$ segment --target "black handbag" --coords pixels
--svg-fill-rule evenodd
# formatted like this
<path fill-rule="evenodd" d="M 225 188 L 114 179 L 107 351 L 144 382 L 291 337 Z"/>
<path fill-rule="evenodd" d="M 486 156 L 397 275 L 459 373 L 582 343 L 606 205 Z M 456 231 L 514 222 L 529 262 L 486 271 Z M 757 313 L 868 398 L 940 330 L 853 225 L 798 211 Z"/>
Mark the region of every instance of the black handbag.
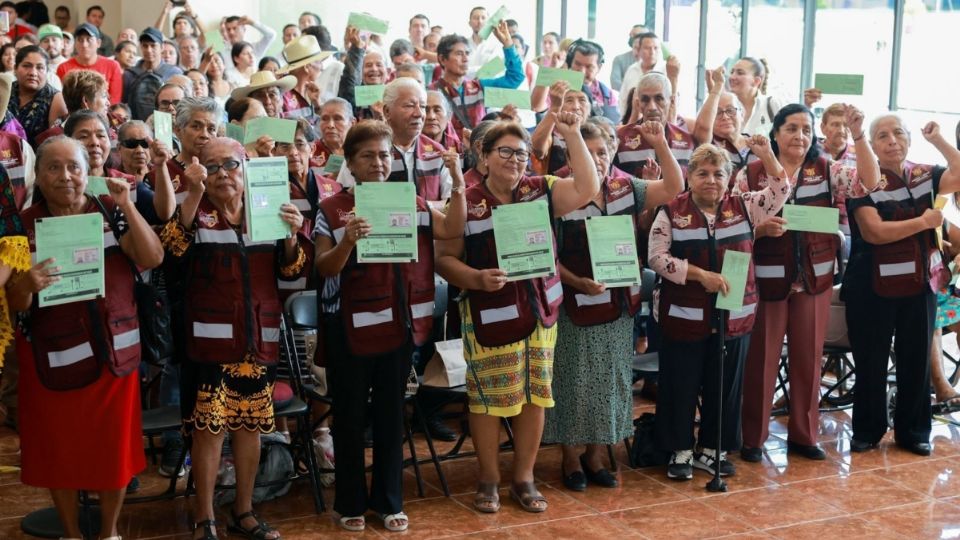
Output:
<path fill-rule="evenodd" d="M 137 305 L 140 335 L 141 359 L 146 362 L 160 367 L 171 361 L 174 351 L 171 318 L 171 312 L 169 300 L 165 292 L 161 291 L 151 282 L 144 281 L 143 277 L 134 264 L 127 259 L 135 279 L 134 288 L 134 295 Z M 107 221 L 119 245 L 120 237 L 117 224 L 113 217 L 104 206 L 99 197 L 93 196 L 92 198 Z"/>

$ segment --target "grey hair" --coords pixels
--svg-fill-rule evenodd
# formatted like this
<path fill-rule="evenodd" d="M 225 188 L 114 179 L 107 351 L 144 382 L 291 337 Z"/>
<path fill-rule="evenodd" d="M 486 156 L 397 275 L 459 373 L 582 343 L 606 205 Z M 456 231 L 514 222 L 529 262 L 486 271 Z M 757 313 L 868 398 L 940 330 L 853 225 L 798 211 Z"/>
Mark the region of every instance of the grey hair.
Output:
<path fill-rule="evenodd" d="M 426 92 L 428 97 L 433 96 L 438 97 L 448 119 L 451 116 L 452 112 L 449 102 L 441 92 L 437 90 L 429 90 Z"/>
<path fill-rule="evenodd" d="M 128 139 L 127 132 L 136 127 L 144 129 L 150 138 L 153 138 L 153 130 L 146 122 L 139 120 L 131 120 L 121 125 L 118 129 L 118 141 L 122 142 Z"/>
<path fill-rule="evenodd" d="M 77 140 L 64 135 L 58 135 L 49 138 L 39 145 L 36 151 L 36 158 L 34 168 L 34 173 L 39 173 L 40 166 L 46 153 L 51 145 L 62 142 L 66 142 L 72 146 L 78 151 L 82 158 L 84 164 L 83 168 L 85 175 L 89 168 L 89 158 L 86 148 Z"/>
<path fill-rule="evenodd" d="M 331 97 L 323 102 L 320 108 L 321 111 L 329 105 L 337 105 L 341 107 L 347 120 L 350 122 L 354 121 L 353 106 L 349 101 L 339 97 Z"/>
<path fill-rule="evenodd" d="M 902 130 L 907 134 L 908 142 L 911 140 L 911 134 L 904 122 L 902 117 L 895 113 L 889 112 L 878 116 L 872 120 L 869 126 L 869 133 L 871 144 L 876 137 L 876 134 L 879 128 L 879 125 L 882 121 L 894 119 Z"/>
<path fill-rule="evenodd" d="M 190 121 L 193 115 L 198 112 L 204 112 L 211 113 L 214 117 L 218 129 L 222 121 L 224 114 L 223 108 L 215 99 L 208 97 L 203 98 L 193 97 L 184 97 L 176 107 L 176 115 L 174 121 L 176 129 L 184 129 Z"/>
<path fill-rule="evenodd" d="M 385 106 L 392 106 L 396 101 L 403 90 L 410 90 L 415 92 L 425 100 L 426 92 L 423 86 L 420 82 L 410 78 L 402 77 L 395 80 L 386 85 L 382 100 Z"/>
<path fill-rule="evenodd" d="M 637 93 L 643 89 L 654 87 L 662 88 L 665 97 L 670 98 L 672 95 L 672 86 L 668 78 L 663 73 L 657 72 L 648 72 L 641 77 L 637 85 Z"/>

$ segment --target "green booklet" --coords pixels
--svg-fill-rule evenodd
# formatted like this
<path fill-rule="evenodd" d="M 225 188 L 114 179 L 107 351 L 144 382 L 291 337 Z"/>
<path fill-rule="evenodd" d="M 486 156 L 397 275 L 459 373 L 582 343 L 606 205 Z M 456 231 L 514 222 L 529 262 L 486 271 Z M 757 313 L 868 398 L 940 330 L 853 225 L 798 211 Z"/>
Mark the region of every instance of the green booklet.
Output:
<path fill-rule="evenodd" d="M 389 30 L 389 21 L 377 18 L 367 13 L 351 12 L 348 17 L 347 25 L 356 27 L 358 30 L 371 32 L 371 33 L 383 35 L 387 34 Z"/>
<path fill-rule="evenodd" d="M 863 95 L 864 76 L 861 74 L 833 74 L 817 73 L 815 77 L 814 87 L 820 90 L 825 94 L 838 95 Z"/>
<path fill-rule="evenodd" d="M 163 111 L 155 111 L 153 114 L 153 122 L 154 138 L 166 145 L 169 150 L 173 152 L 173 120 L 171 114 Z"/>
<path fill-rule="evenodd" d="M 529 91 L 508 89 L 492 87 L 488 87 L 484 89 L 484 106 L 494 108 L 502 108 L 508 105 L 515 105 L 518 109 L 527 110 L 531 110 L 531 94 Z"/>
<path fill-rule="evenodd" d="M 246 236 L 252 243 L 289 238 L 291 234 L 290 226 L 280 218 L 280 208 L 282 204 L 290 202 L 287 165 L 287 159 L 283 157 L 250 158 L 244 165 L 245 186 L 244 193 L 244 202 L 247 232 Z"/>
<path fill-rule="evenodd" d="M 415 184 L 408 182 L 361 182 L 355 186 L 355 211 L 357 216 L 365 219 L 372 229 L 368 236 L 359 240 L 357 244 L 357 255 L 359 263 L 414 262 L 418 260 L 416 190 Z"/>
<path fill-rule="evenodd" d="M 344 156 L 337 154 L 330 154 L 326 163 L 323 169 L 323 173 L 336 177 L 339 173 L 344 162 Z"/>
<path fill-rule="evenodd" d="M 243 144 L 249 144 L 254 143 L 262 136 L 266 135 L 272 138 L 275 143 L 293 143 L 294 141 L 297 123 L 295 120 L 264 117 L 259 117 L 247 121 L 244 130 Z"/>
<path fill-rule="evenodd" d="M 105 296 L 104 261 L 104 238 L 106 233 L 113 237 L 111 232 L 104 233 L 104 223 L 102 214 L 98 212 L 68 216 L 43 218 L 37 219 L 35 223 L 36 245 L 36 260 L 39 262 L 52 257 L 61 269 L 57 276 L 61 279 L 38 293 L 39 306 L 44 307 L 95 299 Z"/>
<path fill-rule="evenodd" d="M 586 231 L 594 280 L 604 284 L 608 287 L 619 287 L 640 284 L 641 274 L 637 253 L 633 216 L 625 215 L 616 216 L 599 216 L 591 217 L 586 220 Z"/>
<path fill-rule="evenodd" d="M 783 217 L 787 222 L 785 226 L 787 230 L 834 234 L 839 231 L 839 210 L 834 207 L 826 207 L 786 204 L 783 208 Z"/>
<path fill-rule="evenodd" d="M 492 32 L 494 27 L 498 26 L 501 21 L 506 17 L 509 12 L 506 6 L 501 6 L 493 15 L 489 17 L 481 28 L 478 33 L 481 39 L 486 40 Z"/>
<path fill-rule="evenodd" d="M 230 138 L 244 145 L 244 127 L 238 124 L 230 122 L 225 125 L 225 135 Z"/>
<path fill-rule="evenodd" d="M 355 94 L 354 98 L 356 107 L 367 107 L 377 102 L 382 100 L 385 88 L 385 85 L 357 85 L 354 89 Z"/>
<path fill-rule="evenodd" d="M 106 178 L 97 176 L 88 176 L 85 192 L 90 195 L 98 197 L 104 195 L 110 195 L 110 193 L 106 183 Z"/>
<path fill-rule="evenodd" d="M 505 62 L 502 57 L 496 56 L 478 69 L 476 76 L 477 79 L 485 79 L 494 78 L 505 72 Z"/>
<path fill-rule="evenodd" d="M 584 80 L 584 74 L 581 72 L 563 68 L 559 68 L 541 67 L 538 72 L 535 84 L 535 86 L 544 86 L 549 87 L 554 83 L 561 80 L 567 82 L 571 90 L 581 90 Z"/>
<path fill-rule="evenodd" d="M 512 281 L 554 275 L 556 272 L 552 229 L 549 211 L 546 201 L 541 200 L 529 202 L 501 205 L 494 208 L 492 214 L 497 255 L 499 268 L 507 273 L 507 280 Z"/>
<path fill-rule="evenodd" d="M 743 303 L 751 256 L 747 253 L 731 250 L 725 250 L 721 273 L 729 285 L 729 295 L 717 294 L 716 308 L 732 311 L 740 311 L 743 307 Z"/>

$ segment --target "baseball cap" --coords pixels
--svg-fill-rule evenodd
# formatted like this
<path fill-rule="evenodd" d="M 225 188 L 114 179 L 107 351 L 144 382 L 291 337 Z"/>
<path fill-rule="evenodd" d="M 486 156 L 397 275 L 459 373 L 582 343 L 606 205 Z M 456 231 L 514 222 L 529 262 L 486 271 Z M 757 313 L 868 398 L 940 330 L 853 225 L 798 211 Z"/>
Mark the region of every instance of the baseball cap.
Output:
<path fill-rule="evenodd" d="M 41 41 L 46 37 L 50 36 L 63 37 L 63 31 L 57 26 L 53 24 L 43 24 L 38 30 L 38 39 Z"/>
<path fill-rule="evenodd" d="M 74 36 L 78 37 L 81 33 L 85 33 L 89 35 L 98 39 L 101 39 L 101 34 L 98 28 L 91 24 L 86 22 L 77 26 L 74 32 Z"/>
<path fill-rule="evenodd" d="M 164 41 L 164 36 L 157 28 L 149 27 L 142 31 L 139 37 L 139 41 L 150 41 L 162 44 Z"/>

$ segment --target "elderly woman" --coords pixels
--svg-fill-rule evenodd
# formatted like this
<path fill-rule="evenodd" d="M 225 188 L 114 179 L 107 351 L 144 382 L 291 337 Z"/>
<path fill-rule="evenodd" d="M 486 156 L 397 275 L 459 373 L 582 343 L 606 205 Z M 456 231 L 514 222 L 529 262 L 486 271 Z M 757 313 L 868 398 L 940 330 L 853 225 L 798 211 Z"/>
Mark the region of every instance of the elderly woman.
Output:
<path fill-rule="evenodd" d="M 749 253 L 753 250 L 754 234 L 752 225 L 778 213 L 791 191 L 786 176 L 764 137 L 756 136 L 749 140 L 750 148 L 762 161 L 769 184 L 763 189 L 734 196 L 727 191 L 729 163 L 724 152 L 710 143 L 695 150 L 690 159 L 687 179 L 689 190 L 672 201 L 657 213 L 649 239 L 649 264 L 661 277 L 655 311 L 662 334 L 654 442 L 662 450 L 672 452 L 667 469 L 667 477 L 676 480 L 690 480 L 694 466 L 714 473 L 717 466 L 724 477 L 736 473 L 733 464 L 726 459 L 726 452 L 740 446 L 740 408 L 743 368 L 757 301 L 753 262 L 750 263 L 742 310 L 715 315 L 713 305 L 718 293 L 729 295 L 729 285 L 720 272 L 727 249 Z M 702 403 L 698 446 L 694 447 L 694 423 L 698 402 Z M 721 419 L 717 407 L 721 377 L 723 406 Z M 724 334 L 718 336 L 719 316 L 724 316 Z M 717 450 L 717 431 L 722 421 L 722 442 Z M 722 348 L 724 352 L 722 374 L 717 353 Z"/>
<path fill-rule="evenodd" d="M 82 109 L 89 109 L 95 112 L 106 115 L 110 106 L 107 81 L 101 74 L 88 70 L 73 70 L 63 78 L 63 97 L 67 110 L 71 112 Z"/>
<path fill-rule="evenodd" d="M 455 183 L 447 214 L 430 208 L 422 197 L 416 197 L 419 259 L 405 264 L 380 263 L 359 264 L 354 249 L 359 239 L 369 235 L 373 229 L 367 220 L 352 213 L 355 207 L 354 187 L 321 201 L 314 233 L 316 244 L 316 270 L 327 279 L 321 295 L 328 322 L 324 329 L 327 345 L 326 357 L 335 414 L 336 493 L 334 508 L 342 528 L 356 532 L 365 529 L 364 513 L 370 508 L 378 514 L 388 531 L 405 531 L 410 523 L 402 507 L 402 434 L 405 382 L 410 372 L 413 348 L 426 342 L 431 335 L 434 273 L 433 240 L 454 238 L 463 230 L 466 212 L 465 190 L 456 152 L 446 151 L 442 158 Z M 384 122 L 364 121 L 350 129 L 344 144 L 346 165 L 360 182 L 386 182 L 391 170 L 392 131 Z M 371 405 L 374 456 L 372 488 L 367 493 L 364 460 L 364 428 L 367 424 L 368 399 Z"/>
<path fill-rule="evenodd" d="M 382 109 L 378 106 L 357 106 L 355 98 L 355 88 L 362 85 L 381 85 L 388 82 L 388 72 L 383 54 L 376 50 L 366 50 L 366 42 L 361 38 L 359 29 L 348 25 L 344 38 L 349 47 L 344 63 L 343 73 L 340 79 L 338 95 L 352 104 L 354 115 L 360 119 L 367 119 L 371 118 L 382 119 Z"/>
<path fill-rule="evenodd" d="M 318 112 L 319 120 L 316 126 L 319 136 L 315 142 L 311 162 L 311 166 L 316 174 L 322 174 L 323 168 L 333 154 L 343 155 L 343 145 L 348 129 L 356 122 L 350 102 L 338 97 L 334 97 L 325 101 Z M 333 172 L 329 176 L 336 177 L 337 173 Z"/>
<path fill-rule="evenodd" d="M 713 144 L 725 151 L 731 164 L 730 184 L 729 189 L 733 190 L 738 173 L 750 162 L 756 162 L 757 158 L 750 153 L 747 136 L 742 133 L 743 109 L 736 96 L 728 92 L 721 92 L 718 102 L 718 108 L 713 128 Z"/>
<path fill-rule="evenodd" d="M 277 208 L 280 217 L 290 228 L 291 238 L 275 241 L 251 241 L 244 220 L 244 186 L 242 162 L 246 157 L 242 146 L 232 139 L 216 138 L 205 144 L 183 173 L 188 195 L 160 234 L 169 255 L 179 262 L 184 279 L 186 356 L 181 365 L 181 409 L 185 429 L 193 435 L 191 455 L 197 490 L 194 537 L 210 540 L 217 536 L 212 502 L 223 440 L 229 430 L 236 467 L 237 492 L 228 529 L 251 538 L 278 539 L 280 534 L 258 518 L 252 508 L 252 493 L 260 455 L 260 434 L 275 431 L 272 392 L 279 355 L 280 318 L 282 310 L 276 280 L 297 280 L 307 267 L 302 236 L 295 234 L 303 225 L 303 217 L 293 204 L 285 203 Z"/>
<path fill-rule="evenodd" d="M 427 95 L 427 105 L 424 117 L 423 134 L 440 143 L 447 149 L 452 149 L 462 154 L 464 150 L 462 141 L 450 121 L 451 111 L 449 102 L 439 90 L 428 90 Z"/>
<path fill-rule="evenodd" d="M 498 269 L 492 219 L 493 207 L 535 200 L 547 200 L 556 219 L 584 205 L 595 196 L 599 188 L 597 171 L 579 131 L 581 116 L 562 112 L 554 119 L 559 133 L 568 141 L 573 178 L 529 176 L 525 174 L 530 145 L 528 133 L 518 123 L 500 122 L 487 132 L 482 145 L 482 158 L 488 170 L 485 180 L 468 189 L 468 219 L 463 238 L 439 243 L 438 271 L 447 281 L 465 291 L 467 296 L 460 306 L 465 355 L 469 369 L 467 380 L 470 431 L 479 460 L 478 487 L 473 506 L 480 512 L 497 512 L 500 507 L 498 488 L 500 477 L 498 460 L 500 423 L 503 417 L 512 417 L 515 454 L 510 494 L 527 512 L 544 512 L 548 503 L 534 485 L 533 470 L 543 430 L 544 408 L 554 406 L 551 384 L 554 345 L 557 333 L 556 322 L 562 297 L 562 286 L 558 275 L 509 282 L 505 271 Z"/>
<path fill-rule="evenodd" d="M 894 419 L 896 445 L 919 455 L 930 455 L 931 412 L 929 394 L 930 345 L 935 327 L 936 301 L 935 294 L 946 274 L 934 230 L 942 226 L 943 214 L 933 208 L 933 194 L 950 194 L 960 190 L 960 159 L 940 134 L 938 125 L 931 123 L 924 127 L 923 136 L 948 158 L 948 168 L 913 163 L 906 160 L 911 141 L 911 135 L 898 115 L 886 114 L 873 119 L 869 129 L 870 147 L 877 157 L 880 170 L 879 188 L 866 196 L 849 200 L 847 206 L 851 215 L 852 251 L 844 277 L 841 298 L 846 302 L 846 320 L 857 371 L 854 386 L 853 432 L 850 451 L 861 452 L 876 447 L 887 430 L 887 369 L 893 335 L 897 364 L 897 404 Z M 850 176 L 857 173 L 848 167 L 840 167 L 837 175 Z M 862 144 L 857 145 L 859 164 Z M 866 135 L 861 132 L 854 142 Z"/>
<path fill-rule="evenodd" d="M 164 256 L 159 240 L 129 198 L 129 183 L 110 179 L 107 184 L 111 195 L 99 197 L 108 214 L 103 219 L 105 280 L 109 285 L 102 300 L 40 307 L 34 295 L 60 280 L 58 262 L 50 258 L 40 262 L 7 286 L 11 310 L 29 312 L 17 338 L 17 353 L 20 364 L 20 411 L 29 421 L 20 423 L 22 479 L 25 484 L 49 488 L 67 538 L 81 538 L 77 501 L 77 490 L 99 491 L 102 538 L 118 539 L 117 522 L 126 487 L 132 476 L 145 468 L 141 429 L 138 367 L 140 355 L 131 263 L 141 268 L 155 268 Z M 22 218 L 31 242 L 31 251 L 35 251 L 35 226 L 37 219 L 102 212 L 85 192 L 88 164 L 85 150 L 78 141 L 60 136 L 51 138 L 37 149 L 36 183 L 44 198 L 23 213 Z"/>
<path fill-rule="evenodd" d="M 835 262 L 841 244 L 837 234 L 784 231 L 790 225 L 781 217 L 772 217 L 756 224 L 755 231 L 754 260 L 760 301 L 746 361 L 743 402 L 743 446 L 740 456 L 747 462 L 761 461 L 763 443 L 767 440 L 769 420 L 784 338 L 788 336 L 789 416 L 787 444 L 789 451 L 814 460 L 825 460 L 826 454 L 818 444 L 821 362 L 832 294 Z M 875 188 L 880 174 L 864 137 L 858 139 L 861 160 L 855 176 L 831 175 L 829 158 L 821 155 L 813 136 L 814 115 L 802 104 L 790 104 L 780 109 L 773 121 L 771 146 L 793 187 L 792 205 L 842 208 L 848 198 L 862 197 Z M 757 160 L 739 171 L 734 194 L 759 190 L 768 183 L 763 164 Z M 849 125 L 862 136 L 863 115 L 851 105 L 845 111 Z"/>
<path fill-rule="evenodd" d="M 566 147 L 564 139 L 556 133 L 553 115 L 547 115 L 539 123 L 531 136 L 533 155 L 542 162 L 546 162 L 546 171 L 550 174 L 554 174 L 567 165 Z M 580 90 L 571 90 L 565 82 L 559 81 L 550 86 L 550 108 L 553 113 L 565 112 L 577 114 L 585 117 L 589 116 L 591 108 L 587 94 Z"/>
<path fill-rule="evenodd" d="M 591 123 L 584 123 L 580 131 L 593 158 L 598 176 L 603 178 L 600 191 L 586 205 L 561 217 L 560 275 L 564 286 L 564 304 L 560 314 L 553 384 L 556 406 L 547 411 L 544 440 L 563 444 L 561 468 L 564 485 L 573 491 L 584 491 L 588 482 L 607 487 L 617 487 L 617 479 L 603 464 L 604 445 L 616 443 L 630 436 L 633 430 L 632 365 L 633 317 L 642 305 L 639 287 L 608 288 L 594 279 L 591 268 L 586 229 L 587 219 L 593 216 L 628 215 L 636 228 L 641 212 L 669 203 L 683 188 L 682 170 L 669 149 L 660 122 L 646 122 L 642 127 L 641 135 L 656 152 L 658 160 L 663 164 L 664 179 L 656 181 L 639 180 L 611 166 L 616 144 L 608 132 Z M 580 454 L 576 445 L 586 445 L 585 453 Z M 638 241 L 633 249 L 640 251 Z"/>
<path fill-rule="evenodd" d="M 47 65 L 49 61 L 48 55 L 39 46 L 31 45 L 22 48 L 16 53 L 15 70 L 16 79 L 11 88 L 8 109 L 19 121 L 26 131 L 28 143 L 35 146 L 35 138 L 68 112 L 62 95 L 47 83 Z"/>
<path fill-rule="evenodd" d="M 152 207 L 157 217 L 157 225 L 164 223 L 172 216 L 175 209 L 175 199 L 172 183 L 167 179 L 161 179 L 156 183 L 157 192 L 144 182 L 144 178 L 151 170 L 156 169 L 156 176 L 168 175 L 169 171 L 163 166 L 173 155 L 163 142 L 153 139 L 152 129 L 145 122 L 134 120 L 121 125 L 118 131 L 118 144 L 121 163 L 121 172 L 133 176 L 137 183 L 137 200 L 138 208 L 142 208 L 146 199 L 141 199 L 140 194 L 148 195 L 152 202 Z"/>
<path fill-rule="evenodd" d="M 187 166 L 198 161 L 202 147 L 217 135 L 223 112 L 217 101 L 212 98 L 199 98 L 185 97 L 177 106 L 177 113 L 174 119 L 174 133 L 180 141 L 181 149 L 179 154 L 165 162 L 167 173 L 166 178 L 158 172 L 158 167 L 154 168 L 144 179 L 156 193 L 163 189 L 159 184 L 168 180 L 171 181 L 177 203 L 181 203 L 187 195 L 187 184 L 183 175 Z"/>
<path fill-rule="evenodd" d="M 734 94 L 742 106 L 744 113 L 741 131 L 748 135 L 768 133 L 774 117 L 782 105 L 776 98 L 766 95 L 767 91 L 769 72 L 767 61 L 763 58 L 743 57 L 732 66 L 728 82 L 729 91 Z"/>

